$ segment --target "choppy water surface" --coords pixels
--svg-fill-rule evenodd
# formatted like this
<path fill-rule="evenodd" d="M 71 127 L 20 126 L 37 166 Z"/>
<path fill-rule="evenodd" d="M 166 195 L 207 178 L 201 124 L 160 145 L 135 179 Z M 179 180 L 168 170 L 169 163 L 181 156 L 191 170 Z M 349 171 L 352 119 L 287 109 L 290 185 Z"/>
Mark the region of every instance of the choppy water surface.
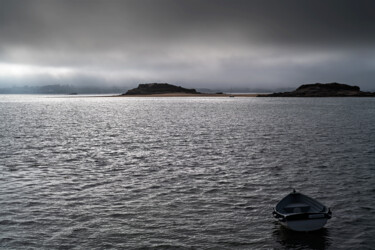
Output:
<path fill-rule="evenodd" d="M 375 98 L 141 98 L 51 98 L 44 96 L 0 96 L 0 247 L 12 249 L 70 249 L 139 248 L 260 249 L 264 248 L 287 249 L 335 249 L 339 248 L 370 249 L 375 246 L 375 180 Z M 321 201 L 332 209 L 333 217 L 323 230 L 313 233 L 293 233 L 281 227 L 270 215 L 276 202 L 294 188 Z"/>

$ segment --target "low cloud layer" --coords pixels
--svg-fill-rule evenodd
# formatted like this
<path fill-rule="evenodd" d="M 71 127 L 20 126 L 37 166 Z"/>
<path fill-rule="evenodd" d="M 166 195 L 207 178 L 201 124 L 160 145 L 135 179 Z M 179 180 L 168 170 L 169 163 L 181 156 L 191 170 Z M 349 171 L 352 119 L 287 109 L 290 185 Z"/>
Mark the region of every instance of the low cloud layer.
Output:
<path fill-rule="evenodd" d="M 370 0 L 352 1 L 340 0 L 318 1 L 296 0 L 279 1 L 211 0 L 204 1 L 188 0 L 152 0 L 104 1 L 88 0 L 68 1 L 46 0 L 0 0 L 0 86 L 23 84 L 65 83 L 79 85 L 108 85 L 133 86 L 141 82 L 168 82 L 191 87 L 222 88 L 228 87 L 267 88 L 294 87 L 302 83 L 337 81 L 357 85 L 364 89 L 375 89 L 375 2 Z"/>

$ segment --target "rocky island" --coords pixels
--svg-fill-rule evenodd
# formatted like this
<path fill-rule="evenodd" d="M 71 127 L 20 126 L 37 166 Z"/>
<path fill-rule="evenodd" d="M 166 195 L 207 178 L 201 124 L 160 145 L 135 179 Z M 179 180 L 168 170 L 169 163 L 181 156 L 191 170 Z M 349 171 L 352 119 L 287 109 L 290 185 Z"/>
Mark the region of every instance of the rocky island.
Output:
<path fill-rule="evenodd" d="M 126 93 L 114 97 L 254 97 L 258 94 L 227 94 L 222 92 L 212 93 L 201 93 L 193 89 L 189 89 L 174 85 L 166 83 L 148 83 L 144 84 L 141 84 L 136 88 L 128 90 Z"/>
<path fill-rule="evenodd" d="M 285 92 L 269 94 L 258 95 L 258 97 L 375 97 L 375 92 L 362 92 L 358 86 L 353 86 L 345 84 L 335 83 L 324 83 L 326 84 L 318 83 L 313 84 L 308 84 L 302 85 L 295 90 L 291 92 Z"/>
<path fill-rule="evenodd" d="M 178 86 L 173 85 L 166 83 L 149 83 L 145 84 L 141 84 L 136 88 L 128 90 L 127 92 L 122 95 L 144 95 L 165 94 L 177 94 L 175 93 L 184 94 L 201 94 L 194 89 L 188 89 Z"/>

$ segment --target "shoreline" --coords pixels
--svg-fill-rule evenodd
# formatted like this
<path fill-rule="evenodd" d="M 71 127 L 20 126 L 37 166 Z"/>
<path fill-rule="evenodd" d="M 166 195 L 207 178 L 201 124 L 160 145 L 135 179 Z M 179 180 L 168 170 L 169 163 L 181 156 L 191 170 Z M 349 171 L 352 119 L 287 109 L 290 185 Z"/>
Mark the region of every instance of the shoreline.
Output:
<path fill-rule="evenodd" d="M 132 95 L 120 95 L 108 96 L 111 97 L 126 97 L 124 98 L 131 97 L 256 97 L 260 94 L 218 94 L 212 93 L 214 94 L 206 93 L 197 94 L 181 93 L 167 93 L 165 94 L 152 94 Z"/>
<path fill-rule="evenodd" d="M 242 98 L 257 97 L 262 94 L 214 94 L 204 93 L 200 94 L 178 93 L 169 93 L 167 94 L 154 94 L 132 95 L 113 94 L 109 95 L 83 95 L 85 94 L 79 95 L 81 94 L 75 95 L 63 95 L 49 96 L 49 98 L 96 98 L 100 97 L 113 98 L 135 98 L 144 97 L 148 98 L 159 97 L 165 98 L 176 97 L 209 97 L 234 98 L 234 97 L 238 98 Z"/>

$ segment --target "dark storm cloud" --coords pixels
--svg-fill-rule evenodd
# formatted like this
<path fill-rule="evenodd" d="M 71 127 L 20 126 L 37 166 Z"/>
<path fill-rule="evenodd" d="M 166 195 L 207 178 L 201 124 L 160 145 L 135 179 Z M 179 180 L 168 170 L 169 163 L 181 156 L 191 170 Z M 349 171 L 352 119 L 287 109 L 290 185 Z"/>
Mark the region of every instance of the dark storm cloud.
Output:
<path fill-rule="evenodd" d="M 197 85 L 234 84 L 251 87 L 260 84 L 271 86 L 289 85 L 313 81 L 343 81 L 369 87 L 374 80 L 374 76 L 370 69 L 374 67 L 375 35 L 375 1 L 358 0 L 313 1 L 301 0 L 273 1 L 207 0 L 203 1 L 189 0 L 134 0 L 124 1 L 104 0 L 70 1 L 36 0 L 25 1 L 15 0 L 8 1 L 0 0 L 0 65 L 31 65 L 40 74 L 52 75 L 56 68 L 55 78 L 65 78 L 64 74 L 69 74 L 69 80 L 72 76 L 87 75 L 96 76 L 106 82 L 132 83 L 136 81 L 163 81 L 191 83 Z M 0 80 L 8 76 L 0 71 Z M 24 73 L 32 74 L 30 69 Z"/>
<path fill-rule="evenodd" d="M 72 1 L 34 0 L 26 1 L 12 0 L 2 1 L 1 16 L 1 29 L 4 35 L 2 39 L 9 42 L 24 43 L 36 46 L 57 46 L 73 48 L 76 46 L 86 49 L 101 47 L 134 45 L 139 43 L 143 44 L 163 42 L 170 43 L 185 39 L 201 39 L 205 41 L 219 38 L 230 41 L 238 39 L 247 42 L 278 44 L 296 44 L 316 46 L 330 44 L 371 45 L 375 39 L 375 1 L 347 1 L 343 0 L 327 1 L 296 0 L 292 1 L 243 1 L 213 0 L 209 1 L 175 0 L 97 1 L 93 0 L 83 1 Z M 227 35 L 237 35 L 232 37 Z"/>

